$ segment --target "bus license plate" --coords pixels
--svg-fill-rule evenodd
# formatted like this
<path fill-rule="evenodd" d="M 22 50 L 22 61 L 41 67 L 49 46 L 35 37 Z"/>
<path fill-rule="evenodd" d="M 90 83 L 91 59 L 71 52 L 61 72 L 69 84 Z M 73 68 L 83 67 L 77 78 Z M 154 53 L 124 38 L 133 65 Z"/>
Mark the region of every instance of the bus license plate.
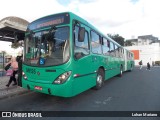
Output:
<path fill-rule="evenodd" d="M 33 87 L 37 90 L 42 90 L 42 87 L 38 86 Z"/>

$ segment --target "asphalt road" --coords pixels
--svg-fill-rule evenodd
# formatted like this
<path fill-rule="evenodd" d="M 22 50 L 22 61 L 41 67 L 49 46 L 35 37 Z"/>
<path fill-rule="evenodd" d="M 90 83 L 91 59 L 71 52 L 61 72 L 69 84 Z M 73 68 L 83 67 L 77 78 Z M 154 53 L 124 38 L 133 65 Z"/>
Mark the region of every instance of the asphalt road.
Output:
<path fill-rule="evenodd" d="M 125 72 L 122 77 L 118 77 L 110 78 L 112 79 L 106 81 L 102 89 L 98 90 L 95 90 L 91 89 L 84 92 L 72 98 L 64 98 L 46 95 L 44 94 L 33 92 L 26 94 L 21 95 L 6 99 L 0 101 L 0 111 L 160 111 L 160 67 L 153 67 L 150 72 L 144 68 L 140 69 L 136 68 L 131 72 Z M 94 118 L 90 117 L 84 119 L 90 120 L 96 119 L 99 120 L 103 119 L 104 120 L 108 119 L 115 120 L 159 120 L 160 118 L 148 117 L 147 118 L 137 117 L 136 118 L 132 117 L 131 118 L 125 117 L 124 118 L 120 117 L 112 118 L 114 117 L 99 117 Z M 85 118 L 80 117 L 81 118 L 75 117 L 77 118 L 70 118 L 68 119 L 79 120 L 83 119 Z M 54 119 L 61 119 L 65 120 L 67 118 L 55 118 L 54 116 Z M 44 118 L 47 119 L 51 119 L 49 118 Z"/>

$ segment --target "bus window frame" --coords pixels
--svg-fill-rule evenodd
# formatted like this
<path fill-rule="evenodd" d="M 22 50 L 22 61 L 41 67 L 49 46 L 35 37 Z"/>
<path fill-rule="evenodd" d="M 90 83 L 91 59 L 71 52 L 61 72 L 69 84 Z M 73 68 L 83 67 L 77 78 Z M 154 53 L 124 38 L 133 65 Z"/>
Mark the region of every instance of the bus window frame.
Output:
<path fill-rule="evenodd" d="M 102 42 L 102 38 L 100 34 L 93 29 L 91 29 L 90 32 L 90 41 L 91 49 L 92 54 L 103 55 Z M 102 53 L 94 53 L 92 50 L 93 50 L 92 46 L 92 42 L 94 42 L 98 44 L 100 44 L 101 52 Z M 92 33 L 91 35 L 92 32 L 96 33 L 99 37 L 99 43 L 98 43 L 94 41 L 92 41 Z"/>
<path fill-rule="evenodd" d="M 109 53 L 110 50 L 110 43 L 109 39 L 106 38 L 102 36 L 102 54 L 105 56 L 110 56 L 110 51 Z M 106 42 L 107 40 L 107 46 L 106 47 L 108 47 L 109 49 L 107 52 L 107 53 L 108 54 L 104 53 L 103 48 L 104 45 L 105 47 L 104 41 L 104 38 Z"/>
<path fill-rule="evenodd" d="M 88 44 L 88 54 L 85 55 L 85 56 L 81 57 L 78 59 L 76 58 L 74 54 L 75 54 L 75 45 L 76 47 L 75 42 L 76 44 L 75 39 L 75 26 L 80 27 L 78 28 L 82 27 L 86 28 L 87 26 L 81 22 L 77 20 L 73 19 L 72 26 L 72 33 L 73 39 L 72 37 L 73 41 L 72 44 L 73 42 L 73 48 L 72 46 L 73 50 L 73 56 L 74 60 L 78 60 L 86 56 L 87 56 L 91 55 L 90 54 L 90 38 L 89 40 L 90 36 L 89 38 L 89 33 L 85 28 L 85 35 L 87 32 Z M 78 31 L 78 33 L 79 33 L 79 32 Z M 85 37 L 84 38 L 85 40 Z"/>
<path fill-rule="evenodd" d="M 110 41 L 110 56 L 115 57 L 116 57 L 115 54 L 115 47 L 114 42 Z M 112 43 L 113 50 L 112 52 L 111 45 Z"/>

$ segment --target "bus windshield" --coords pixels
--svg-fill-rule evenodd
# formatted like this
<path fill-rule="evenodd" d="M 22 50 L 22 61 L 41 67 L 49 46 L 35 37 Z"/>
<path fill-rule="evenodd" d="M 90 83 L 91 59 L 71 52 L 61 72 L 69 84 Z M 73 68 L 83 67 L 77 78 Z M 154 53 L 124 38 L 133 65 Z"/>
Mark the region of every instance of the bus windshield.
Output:
<path fill-rule="evenodd" d="M 69 53 L 69 27 L 59 27 L 61 28 L 57 28 L 51 29 L 47 31 L 43 31 L 34 33 L 30 33 L 30 34 L 26 36 L 25 40 L 24 53 L 24 63 L 28 65 L 37 66 L 46 66 L 59 65 L 64 63 L 68 61 L 70 56 Z"/>

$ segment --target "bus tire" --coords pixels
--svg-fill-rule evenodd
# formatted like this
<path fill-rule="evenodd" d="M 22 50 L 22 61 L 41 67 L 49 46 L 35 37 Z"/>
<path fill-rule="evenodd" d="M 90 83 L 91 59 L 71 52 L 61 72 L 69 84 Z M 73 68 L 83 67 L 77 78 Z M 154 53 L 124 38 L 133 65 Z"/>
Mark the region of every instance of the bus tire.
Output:
<path fill-rule="evenodd" d="M 120 77 L 122 77 L 123 73 L 123 67 L 121 65 L 120 70 L 119 78 Z"/>
<path fill-rule="evenodd" d="M 103 86 L 104 82 L 104 70 L 100 68 L 97 73 L 96 82 L 96 87 L 95 85 L 94 89 L 98 90 Z"/>

